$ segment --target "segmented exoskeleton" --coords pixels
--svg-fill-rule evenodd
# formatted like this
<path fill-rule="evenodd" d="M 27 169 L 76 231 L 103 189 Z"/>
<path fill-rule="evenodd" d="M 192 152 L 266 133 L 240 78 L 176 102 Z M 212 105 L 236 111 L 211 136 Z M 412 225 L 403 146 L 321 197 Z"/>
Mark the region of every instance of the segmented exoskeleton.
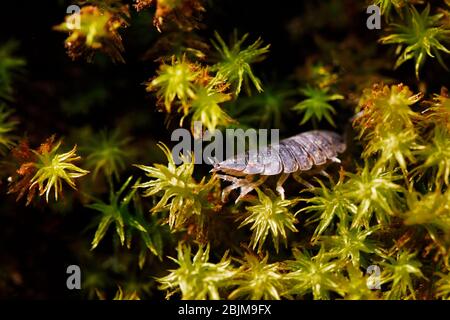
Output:
<path fill-rule="evenodd" d="M 284 200 L 284 189 L 282 186 L 291 173 L 296 180 L 308 186 L 311 186 L 308 182 L 302 179 L 299 174 L 314 169 L 318 169 L 318 172 L 328 176 L 324 170 L 323 172 L 323 167 L 332 162 L 340 162 L 336 155 L 345 151 L 346 146 L 341 136 L 334 132 L 322 130 L 315 130 L 302 133 L 282 140 L 276 145 L 270 145 L 257 151 L 248 151 L 233 158 L 214 164 L 213 172 L 222 172 L 227 174 L 218 174 L 218 177 L 224 180 L 233 182 L 222 191 L 222 201 L 225 202 L 230 192 L 235 189 L 240 188 L 240 193 L 236 203 L 246 195 L 264 182 L 270 176 L 281 174 L 276 185 L 276 190 Z M 259 179 L 255 180 L 255 175 L 259 175 Z"/>

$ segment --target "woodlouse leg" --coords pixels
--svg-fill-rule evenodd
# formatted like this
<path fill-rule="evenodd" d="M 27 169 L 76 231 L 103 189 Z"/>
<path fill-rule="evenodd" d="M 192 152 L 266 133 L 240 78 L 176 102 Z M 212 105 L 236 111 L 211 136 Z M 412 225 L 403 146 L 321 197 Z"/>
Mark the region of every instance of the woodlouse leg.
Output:
<path fill-rule="evenodd" d="M 330 181 L 331 179 L 330 175 L 326 172 L 327 171 L 322 170 L 318 173 L 321 175 L 329 179 Z"/>
<path fill-rule="evenodd" d="M 223 180 L 231 182 L 236 183 L 241 180 L 243 179 L 240 179 L 233 176 L 227 175 L 217 174 L 217 178 L 218 177 Z"/>
<path fill-rule="evenodd" d="M 329 181 L 334 184 L 334 180 L 333 179 L 325 170 L 321 170 L 319 173 L 321 175 L 327 178 L 328 178 Z"/>
<path fill-rule="evenodd" d="M 248 182 L 248 181 L 244 179 L 240 179 L 233 177 L 229 176 L 225 176 L 231 178 L 229 179 L 225 179 L 223 180 L 231 181 L 234 183 L 233 184 L 223 189 L 221 197 L 222 202 L 225 203 L 231 191 L 232 191 L 249 183 Z"/>
<path fill-rule="evenodd" d="M 302 178 L 300 177 L 299 173 L 294 173 L 293 176 L 296 181 L 310 189 L 314 189 L 314 186 Z"/>
<path fill-rule="evenodd" d="M 236 203 L 241 200 L 249 198 L 248 193 L 250 193 L 253 189 L 253 188 L 248 186 L 244 186 L 242 187 L 241 188 L 241 192 L 238 198 L 235 202 Z"/>
<path fill-rule="evenodd" d="M 249 184 L 246 184 L 241 187 L 241 191 L 239 196 L 236 200 L 235 203 L 239 202 L 243 198 L 250 192 L 264 183 L 268 176 L 259 176 L 261 177 L 257 180 L 253 182 L 252 182 L 248 180 L 244 180 Z"/>
<path fill-rule="evenodd" d="M 276 184 L 276 190 L 279 194 L 282 200 L 286 199 L 285 198 L 285 192 L 283 186 L 282 186 L 283 184 L 289 176 L 289 173 L 282 173 Z"/>

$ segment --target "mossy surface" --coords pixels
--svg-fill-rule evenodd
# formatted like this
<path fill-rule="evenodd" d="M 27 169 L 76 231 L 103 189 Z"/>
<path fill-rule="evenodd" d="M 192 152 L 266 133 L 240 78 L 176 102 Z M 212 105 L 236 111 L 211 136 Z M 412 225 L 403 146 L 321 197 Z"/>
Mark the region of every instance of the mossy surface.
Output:
<path fill-rule="evenodd" d="M 0 22 L 0 244 L 0 298 L 136 299 L 450 299 L 450 99 L 448 94 L 450 45 L 450 1 L 391 1 L 327 0 L 264 5 L 259 1 L 156 0 L 152 1 L 91 0 L 79 2 L 79 21 L 60 0 L 52 4 L 30 4 L 25 13 L 22 8 L 1 9 L 12 16 Z M 346 138 L 347 150 L 322 174 L 303 175 L 306 185 L 290 178 L 284 183 L 285 199 L 278 194 L 272 177 L 238 203 L 239 189 L 224 203 L 220 194 L 227 184 L 210 171 L 212 167 L 187 157 L 179 165 L 171 152 L 171 132 L 184 127 L 197 139 L 203 134 L 194 124 L 199 121 L 207 130 L 244 129 L 280 129 L 281 139 L 312 129 L 333 130 Z M 82 290 L 65 289 L 67 266 L 78 265 L 82 273 Z M 368 5 L 379 5 L 382 14 L 380 30 L 366 27 Z M 12 19 L 28 23 L 8 25 Z"/>

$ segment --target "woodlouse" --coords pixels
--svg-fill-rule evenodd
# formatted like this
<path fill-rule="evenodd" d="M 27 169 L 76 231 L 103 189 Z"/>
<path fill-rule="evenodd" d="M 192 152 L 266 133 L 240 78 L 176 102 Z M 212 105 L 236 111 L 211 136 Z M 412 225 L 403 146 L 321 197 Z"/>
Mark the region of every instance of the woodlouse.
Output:
<path fill-rule="evenodd" d="M 222 201 L 225 202 L 228 195 L 234 189 L 240 188 L 240 192 L 239 197 L 235 201 L 238 202 L 246 195 L 264 182 L 269 176 L 280 175 L 276 185 L 276 190 L 284 200 L 284 190 L 282 186 L 291 173 L 296 180 L 308 186 L 312 186 L 299 176 L 300 173 L 317 169 L 319 173 L 327 175 L 323 168 L 326 165 L 332 162 L 340 162 L 337 156 L 345 151 L 346 146 L 342 138 L 339 134 L 330 131 L 322 130 L 314 130 L 301 133 L 296 135 L 282 140 L 277 145 L 270 145 L 258 151 L 248 151 L 233 158 L 214 164 L 213 172 L 222 172 L 226 174 L 218 174 L 219 178 L 233 183 L 223 190 L 222 195 Z M 254 182 L 254 177 L 259 175 L 259 179 Z"/>

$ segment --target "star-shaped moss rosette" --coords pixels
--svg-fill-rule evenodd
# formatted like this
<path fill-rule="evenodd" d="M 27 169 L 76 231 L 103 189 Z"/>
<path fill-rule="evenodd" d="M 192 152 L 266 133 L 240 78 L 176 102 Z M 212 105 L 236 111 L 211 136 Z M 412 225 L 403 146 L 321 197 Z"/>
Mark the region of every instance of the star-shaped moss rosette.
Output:
<path fill-rule="evenodd" d="M 53 29 L 70 34 L 65 41 L 65 45 L 68 55 L 74 60 L 84 57 L 90 62 L 93 58 L 96 52 L 100 51 L 110 56 L 114 62 L 124 62 L 122 55 L 124 49 L 119 29 L 126 27 L 128 24 L 126 20 L 129 15 L 127 6 L 122 6 L 119 12 L 111 11 L 107 9 L 89 5 L 81 8 L 80 12 L 67 16 L 64 22 Z M 76 25 L 78 20 L 79 26 Z"/>
<path fill-rule="evenodd" d="M 149 93 L 155 91 L 160 106 L 164 107 L 167 113 L 171 113 L 173 105 L 181 107 L 185 115 L 187 114 L 190 104 L 190 100 L 195 97 L 195 84 L 200 76 L 201 72 L 201 68 L 197 63 L 192 63 L 184 56 L 181 58 L 176 58 L 174 55 L 171 59 L 170 63 L 162 62 L 156 76 L 149 80 L 146 84 L 146 89 Z"/>
<path fill-rule="evenodd" d="M 403 18 L 403 14 L 404 10 L 408 8 L 409 5 L 418 4 L 422 4 L 424 0 L 377 0 L 373 3 L 376 5 L 380 8 L 381 12 L 381 14 L 385 17 L 386 21 L 390 21 L 392 20 L 394 15 L 394 11 L 401 17 Z"/>
<path fill-rule="evenodd" d="M 197 122 L 201 122 L 204 127 L 210 132 L 214 132 L 219 126 L 223 127 L 235 122 L 221 107 L 221 104 L 231 99 L 231 95 L 219 91 L 212 87 L 207 87 L 197 86 L 196 90 L 195 97 L 192 101 L 190 113 L 192 114 L 191 121 L 191 131 L 196 138 L 201 137 L 202 133 L 197 131 L 194 125 Z"/>
<path fill-rule="evenodd" d="M 96 249 L 112 225 L 114 225 L 115 234 L 118 238 L 121 246 L 125 246 L 130 250 L 133 238 L 138 238 L 141 243 L 141 249 L 139 257 L 139 264 L 141 268 L 145 262 L 148 251 L 162 259 L 162 228 L 158 223 L 157 217 L 153 216 L 149 222 L 145 217 L 137 196 L 137 189 L 129 187 L 133 177 L 129 177 L 117 192 L 111 187 L 108 201 L 96 200 L 87 207 L 96 211 L 100 214 L 98 218 L 98 226 L 91 244 L 91 250 Z"/>
<path fill-rule="evenodd" d="M 231 259 L 227 253 L 223 255 L 222 259 L 217 263 L 209 262 L 210 248 L 209 244 L 206 247 L 200 246 L 196 254 L 192 258 L 191 251 L 191 247 L 180 243 L 177 249 L 178 253 L 177 258 L 170 258 L 179 266 L 175 269 L 169 270 L 170 272 L 167 276 L 157 279 L 160 284 L 159 290 L 167 290 L 167 298 L 178 292 L 181 292 L 181 299 L 196 300 L 212 299 L 216 300 L 220 299 L 220 289 L 230 285 L 230 281 L 236 272 L 231 264 Z"/>
<path fill-rule="evenodd" d="M 382 271 L 381 276 L 381 284 L 389 284 L 391 289 L 384 293 L 386 300 L 397 300 L 403 297 L 405 299 L 411 298 L 416 299 L 416 291 L 414 288 L 414 283 L 416 279 L 425 278 L 421 270 L 422 264 L 417 257 L 417 252 L 411 252 L 407 250 L 401 250 L 395 253 L 390 253 L 381 264 Z"/>
<path fill-rule="evenodd" d="M 203 132 L 197 132 L 194 124 L 199 121 L 211 132 L 220 126 L 225 126 L 235 121 L 222 109 L 221 104 L 232 99 L 231 95 L 227 93 L 228 85 L 223 79 L 219 79 L 212 76 L 208 67 L 201 66 L 199 63 L 192 63 L 183 54 L 183 58 L 172 57 L 170 64 L 164 62 L 161 64 L 156 76 L 147 82 L 146 90 L 156 92 L 158 106 L 164 108 L 167 113 L 171 113 L 174 108 L 182 115 L 180 122 L 180 126 L 182 126 L 185 118 L 190 116 L 191 126 L 191 130 L 196 138 L 201 136 Z"/>
<path fill-rule="evenodd" d="M 250 225 L 250 229 L 253 231 L 250 243 L 253 249 L 258 248 L 259 253 L 261 251 L 266 240 L 269 235 L 271 236 L 275 248 L 278 253 L 280 240 L 286 247 L 287 243 L 287 231 L 298 232 L 294 224 L 298 221 L 297 220 L 294 213 L 290 212 L 294 204 L 298 202 L 297 200 L 284 200 L 273 195 L 267 195 L 257 188 L 258 200 L 250 206 L 246 207 L 247 212 L 248 212 L 241 224 L 240 227 Z"/>
<path fill-rule="evenodd" d="M 440 64 L 448 71 L 447 67 L 441 54 L 443 53 L 450 54 L 449 48 L 444 43 L 449 42 L 450 32 L 450 27 L 442 22 L 443 14 L 439 13 L 431 16 L 429 3 L 420 14 L 414 6 L 410 6 L 404 22 L 395 23 L 391 25 L 391 34 L 383 37 L 379 40 L 383 44 L 392 44 L 397 45 L 396 53 L 398 57 L 395 66 L 396 69 L 405 62 L 409 60 L 413 59 L 415 64 L 415 75 L 419 80 L 419 71 L 428 57 L 437 59 Z"/>
<path fill-rule="evenodd" d="M 354 118 L 353 124 L 359 133 L 359 139 L 363 142 L 364 148 L 363 157 L 367 159 L 373 156 L 379 156 L 377 165 L 383 166 L 387 166 L 392 169 L 397 163 L 405 175 L 407 172 L 407 167 L 409 163 L 415 163 L 414 151 L 421 147 L 418 140 L 419 134 L 416 124 L 424 119 L 422 115 L 414 110 L 413 106 L 422 99 L 423 93 L 414 94 L 408 87 L 402 84 L 392 85 L 376 84 L 370 89 L 365 89 L 361 97 L 357 111 L 359 111 Z"/>
<path fill-rule="evenodd" d="M 293 255 L 294 259 L 285 261 L 287 268 L 289 272 L 285 275 L 285 279 L 289 284 L 289 294 L 296 296 L 303 296 L 311 293 L 314 299 L 329 299 L 332 293 L 343 295 L 343 287 L 339 284 L 344 280 L 340 272 L 342 266 L 340 262 L 329 257 L 323 247 L 314 256 L 308 250 L 293 249 Z"/>
<path fill-rule="evenodd" d="M 135 0 L 134 6 L 138 12 L 152 6 L 157 7 L 153 19 L 153 23 L 159 32 L 162 32 L 167 23 L 172 23 L 178 28 L 182 30 L 190 31 L 200 26 L 201 13 L 205 11 L 202 0 Z"/>
<path fill-rule="evenodd" d="M 92 176 L 94 180 L 100 172 L 108 179 L 113 177 L 118 181 L 120 177 L 120 173 L 126 168 L 126 163 L 133 151 L 129 146 L 131 138 L 123 136 L 118 130 L 109 131 L 103 130 L 98 133 L 93 135 L 87 142 L 80 147 L 80 151 L 86 154 L 85 164 L 88 169 L 93 170 Z"/>
<path fill-rule="evenodd" d="M 334 127 L 336 126 L 333 120 L 332 115 L 336 114 L 336 110 L 330 103 L 330 102 L 344 99 L 344 95 L 329 93 L 329 87 L 321 88 L 317 88 L 309 86 L 300 90 L 302 94 L 307 98 L 296 105 L 291 109 L 304 114 L 303 118 L 299 125 L 305 124 L 308 121 L 312 120 L 314 124 L 320 122 L 324 118 Z"/>
<path fill-rule="evenodd" d="M 267 253 L 262 257 L 260 257 L 251 253 L 245 253 L 245 259 L 239 259 L 240 266 L 231 282 L 236 288 L 229 294 L 228 299 L 240 299 L 263 300 L 280 300 L 282 295 L 286 293 L 286 289 L 284 275 L 285 271 L 282 264 L 277 262 L 273 263 L 269 263 L 269 254 Z"/>
<path fill-rule="evenodd" d="M 235 95 L 238 96 L 243 85 L 247 92 L 247 93 L 251 94 L 250 82 L 256 88 L 258 92 L 262 92 L 263 90 L 261 81 L 254 73 L 251 67 L 252 64 L 259 62 L 265 59 L 271 44 L 263 46 L 263 40 L 259 38 L 247 47 L 243 48 L 242 47 L 250 34 L 245 34 L 242 38 L 238 39 L 237 31 L 234 31 L 231 44 L 227 45 L 218 32 L 215 32 L 215 39 L 211 41 L 218 54 L 217 63 L 210 68 L 217 73 L 217 77 L 226 81 L 230 84 Z"/>
<path fill-rule="evenodd" d="M 207 183 L 204 177 L 199 183 L 193 178 L 194 162 L 194 157 L 189 161 L 185 157 L 183 163 L 177 166 L 174 161 L 173 156 L 169 148 L 163 144 L 158 145 L 164 153 L 168 161 L 168 165 L 156 164 L 152 166 L 136 165 L 139 169 L 143 170 L 145 174 L 150 180 L 138 184 L 134 187 L 144 189 L 143 197 L 156 197 L 160 199 L 157 203 L 151 210 L 152 213 L 163 212 L 168 212 L 168 217 L 167 222 L 172 230 L 180 230 L 185 227 L 187 223 L 193 219 L 200 225 L 202 224 L 204 211 L 211 206 L 208 196 L 212 190 L 217 186 L 218 181 L 212 177 Z"/>
<path fill-rule="evenodd" d="M 45 194 L 46 201 L 49 202 L 49 197 L 53 188 L 55 201 L 62 192 L 64 182 L 76 191 L 75 179 L 79 178 L 89 173 L 89 171 L 77 167 L 73 162 L 80 160 L 82 158 L 76 155 L 76 145 L 70 151 L 63 153 L 57 152 L 61 145 L 61 141 L 55 142 L 55 136 L 51 136 L 36 150 L 30 149 L 26 141 L 22 141 L 13 151 L 14 156 L 22 163 L 17 171 L 17 177 L 13 178 L 13 181 L 10 186 L 8 193 L 18 193 L 18 200 L 27 194 L 27 205 L 30 204 L 37 191 L 40 197 Z"/>

